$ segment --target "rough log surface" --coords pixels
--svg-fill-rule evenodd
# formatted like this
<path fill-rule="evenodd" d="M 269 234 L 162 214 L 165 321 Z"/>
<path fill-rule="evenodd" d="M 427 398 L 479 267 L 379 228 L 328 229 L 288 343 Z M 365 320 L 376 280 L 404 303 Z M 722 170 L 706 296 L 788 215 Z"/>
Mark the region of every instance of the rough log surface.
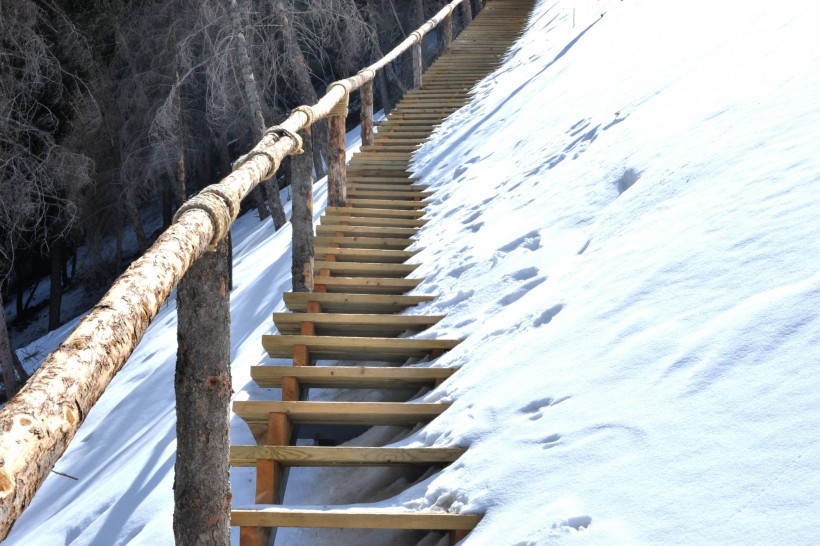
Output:
<path fill-rule="evenodd" d="M 314 243 L 313 218 L 313 196 L 311 134 L 310 129 L 304 129 L 298 133 L 302 137 L 304 153 L 292 156 L 289 164 L 293 198 L 292 205 L 292 279 L 293 291 L 300 292 L 309 292 L 313 290 Z"/>
<path fill-rule="evenodd" d="M 177 545 L 212 544 L 230 545 L 230 524 L 228 515 L 231 503 L 229 471 L 229 403 L 232 392 L 230 368 L 230 291 L 227 254 L 229 250 L 228 240 L 222 240 L 214 251 L 205 253 L 190 269 L 180 283 L 177 295 L 178 343 L 175 383 L 177 422 L 177 452 L 175 464 L 174 492 L 175 506 L 173 518 L 175 541 Z"/>

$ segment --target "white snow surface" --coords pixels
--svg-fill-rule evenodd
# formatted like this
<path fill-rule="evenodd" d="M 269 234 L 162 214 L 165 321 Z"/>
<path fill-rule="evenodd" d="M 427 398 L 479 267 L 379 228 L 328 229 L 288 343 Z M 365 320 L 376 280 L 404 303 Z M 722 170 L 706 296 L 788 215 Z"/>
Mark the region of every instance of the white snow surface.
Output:
<path fill-rule="evenodd" d="M 291 503 L 359 502 L 365 488 L 380 505 L 487 514 L 463 544 L 519 546 L 560 543 L 619 544 L 808 544 L 820 542 L 820 375 L 813 368 L 820 359 L 820 159 L 817 148 L 820 119 L 820 45 L 814 28 L 820 9 L 810 2 L 692 2 L 547 0 L 538 3 L 527 31 L 498 71 L 476 86 L 476 100 L 449 118 L 416 156 L 414 170 L 437 191 L 416 245 L 424 282 L 416 292 L 440 296 L 412 313 L 446 313 L 448 318 L 420 336 L 464 338 L 463 344 L 426 366 L 462 366 L 458 374 L 419 400 L 453 402 L 453 406 L 434 422 L 406 437 L 386 428 L 368 434 L 396 445 L 467 447 L 467 453 L 454 465 L 422 479 L 310 469 L 293 473 L 287 490 Z M 175 312 L 173 301 L 163 309 L 132 358 L 91 413 L 56 469 L 80 480 L 51 475 L 9 538 L 7 544 L 172 544 L 174 417 Z M 271 236 L 270 224 L 243 217 L 235 227 L 232 351 L 236 400 L 272 396 L 249 382 L 249 365 L 276 363 L 264 356 L 259 336 L 274 331 L 269 314 L 283 308 L 281 293 L 289 288 L 290 228 Z M 332 532 L 280 531 L 276 544 L 416 544 L 375 532 L 348 540 Z M 252 504 L 252 471 L 233 471 L 234 505 Z M 253 442 L 245 425 L 233 418 L 232 441 Z"/>

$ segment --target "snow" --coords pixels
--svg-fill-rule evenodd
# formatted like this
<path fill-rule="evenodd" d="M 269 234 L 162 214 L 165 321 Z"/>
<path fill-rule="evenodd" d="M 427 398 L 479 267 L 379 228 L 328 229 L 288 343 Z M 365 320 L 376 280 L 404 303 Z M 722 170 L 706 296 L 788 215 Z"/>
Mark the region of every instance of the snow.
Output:
<path fill-rule="evenodd" d="M 458 462 L 439 473 L 422 476 L 309 469 L 290 474 L 288 499 L 299 503 L 377 502 L 381 505 L 487 513 L 464 544 L 521 546 L 554 543 L 815 543 L 820 541 L 820 441 L 818 437 L 820 377 L 812 367 L 820 354 L 820 165 L 814 128 L 820 126 L 820 75 L 813 3 L 657 2 L 645 0 L 559 1 L 539 2 L 527 32 L 498 71 L 477 86 L 477 99 L 451 117 L 416 156 L 414 171 L 438 191 L 416 245 L 425 281 L 416 291 L 440 297 L 411 313 L 446 312 L 447 318 L 422 336 L 465 338 L 461 345 L 428 365 L 463 367 L 451 379 L 419 400 L 453 402 L 453 408 L 407 438 L 395 429 L 377 428 L 358 440 L 470 448 Z M 171 544 L 174 425 L 172 382 L 175 348 L 174 302 L 167 304 L 126 366 L 92 412 L 56 469 L 79 478 L 79 482 L 52 474 L 10 536 L 9 544 Z M 232 332 L 234 385 L 237 400 L 264 396 L 249 382 L 249 365 L 272 362 L 263 355 L 259 336 L 273 331 L 269 313 L 283 308 L 280 294 L 289 287 L 289 228 L 273 236 L 269 225 L 244 217 L 236 225 Z M 280 531 L 277 544 L 416 544 L 418 535 L 392 540 L 374 532 L 349 540 L 333 532 Z M 235 505 L 252 503 L 252 473 L 233 471 Z M 248 430 L 234 418 L 232 441 L 250 443 Z"/>

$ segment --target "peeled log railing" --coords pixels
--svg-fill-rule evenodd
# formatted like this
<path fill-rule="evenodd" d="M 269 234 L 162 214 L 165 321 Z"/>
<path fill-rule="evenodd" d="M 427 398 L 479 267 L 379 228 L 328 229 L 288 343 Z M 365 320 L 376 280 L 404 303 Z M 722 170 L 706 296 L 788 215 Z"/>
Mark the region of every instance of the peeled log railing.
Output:
<path fill-rule="evenodd" d="M 422 75 L 421 38 L 444 21 L 444 48 L 452 41 L 452 12 L 460 5 L 466 23 L 472 18 L 470 0 L 454 0 L 381 59 L 352 77 L 332 83 L 327 92 L 315 105 L 299 107 L 278 126 L 270 128 L 256 146 L 238 162 L 238 167 L 219 183 L 209 186 L 181 207 L 174 220 L 151 247 L 126 270 L 61 345 L 49 355 L 21 391 L 0 410 L 0 540 L 5 538 L 114 376 L 121 369 L 174 288 L 204 253 L 225 252 L 223 241 L 237 215 L 242 201 L 259 183 L 273 175 L 286 156 L 301 153 L 302 137 L 317 120 L 329 118 L 331 151 L 328 160 L 328 184 L 329 206 L 345 204 L 345 120 L 350 92 L 361 90 L 363 145 L 372 143 L 372 83 L 377 71 L 410 49 L 413 55 L 414 83 L 420 85 Z M 201 392 L 225 399 L 224 412 L 227 419 L 227 400 L 230 394 L 230 376 L 224 377 L 225 363 L 221 372 L 210 370 Z M 196 290 L 188 290 L 189 296 L 178 302 L 180 315 L 184 304 L 194 309 L 209 297 L 228 297 L 229 287 L 211 283 L 218 295 L 203 295 L 203 301 L 196 301 Z M 224 345 L 230 327 L 226 324 L 222 332 L 202 337 L 220 338 L 217 345 Z M 227 470 L 228 445 L 225 433 L 224 452 L 211 454 L 223 461 Z M 226 506 L 219 526 L 228 529 L 228 510 Z M 302 271 L 310 277 L 312 264 L 306 262 Z M 177 361 L 177 389 L 180 393 L 180 365 Z M 185 360 L 185 348 L 181 346 L 178 359 Z M 180 332 L 180 343 L 191 332 Z M 213 353 L 224 352 L 224 347 L 216 347 Z M 201 373 L 193 384 L 204 379 Z M 179 447 L 178 466 L 183 452 Z M 484 0 L 476 0 L 480 9 Z M 312 216 L 301 213 L 303 220 Z M 302 228 L 312 231 L 312 224 Z"/>

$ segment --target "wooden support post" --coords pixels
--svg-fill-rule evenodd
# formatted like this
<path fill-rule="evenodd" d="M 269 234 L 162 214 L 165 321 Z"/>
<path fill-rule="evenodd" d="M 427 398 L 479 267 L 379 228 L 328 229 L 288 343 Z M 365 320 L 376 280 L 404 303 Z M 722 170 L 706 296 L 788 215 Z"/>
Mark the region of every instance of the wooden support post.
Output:
<path fill-rule="evenodd" d="M 413 85 L 415 89 L 421 89 L 422 83 L 423 61 L 421 43 L 417 43 L 412 47 L 413 67 Z"/>
<path fill-rule="evenodd" d="M 293 242 L 292 261 L 292 283 L 294 292 L 308 292 L 313 290 L 314 266 L 313 192 L 312 161 L 312 134 L 309 127 L 299 132 L 303 142 L 304 153 L 290 157 L 290 178 L 293 189 L 292 218 L 291 217 Z"/>
<path fill-rule="evenodd" d="M 255 499 L 257 504 L 281 504 L 283 499 L 286 474 L 282 465 L 270 460 L 259 459 L 256 464 L 256 495 Z M 282 446 L 290 445 L 292 433 L 292 426 L 286 413 L 271 413 L 268 417 L 268 427 L 266 441 L 266 445 Z M 245 528 L 240 531 L 240 546 L 267 546 L 270 540 L 272 528 Z"/>
<path fill-rule="evenodd" d="M 228 270 L 228 242 L 223 239 L 214 251 L 207 252 L 195 262 L 180 282 L 177 295 L 178 333 L 178 346 L 175 382 L 177 421 L 177 452 L 175 466 L 173 528 L 177 544 L 214 543 L 228 545 L 230 541 L 230 524 L 229 517 L 231 493 L 229 474 L 229 406 L 232 389 L 230 370 L 230 290 Z"/>
<path fill-rule="evenodd" d="M 465 0 L 462 4 L 462 11 L 463 23 L 465 27 L 469 25 L 473 18 L 471 0 Z"/>
<path fill-rule="evenodd" d="M 450 532 L 450 546 L 454 546 L 460 541 L 464 539 L 468 535 L 469 531 L 465 530 L 454 530 Z"/>
<path fill-rule="evenodd" d="M 452 16 L 449 12 L 445 17 L 442 23 L 443 27 L 443 34 L 444 48 L 443 52 L 446 53 L 451 49 L 453 37 L 453 31 Z"/>
<path fill-rule="evenodd" d="M 361 86 L 360 91 L 361 108 L 360 112 L 361 118 L 361 139 L 363 147 L 373 145 L 373 81 L 371 80 L 366 82 Z"/>
<path fill-rule="evenodd" d="M 346 198 L 346 162 L 345 117 L 332 115 L 328 117 L 329 132 L 328 179 L 328 206 L 345 206 Z"/>

